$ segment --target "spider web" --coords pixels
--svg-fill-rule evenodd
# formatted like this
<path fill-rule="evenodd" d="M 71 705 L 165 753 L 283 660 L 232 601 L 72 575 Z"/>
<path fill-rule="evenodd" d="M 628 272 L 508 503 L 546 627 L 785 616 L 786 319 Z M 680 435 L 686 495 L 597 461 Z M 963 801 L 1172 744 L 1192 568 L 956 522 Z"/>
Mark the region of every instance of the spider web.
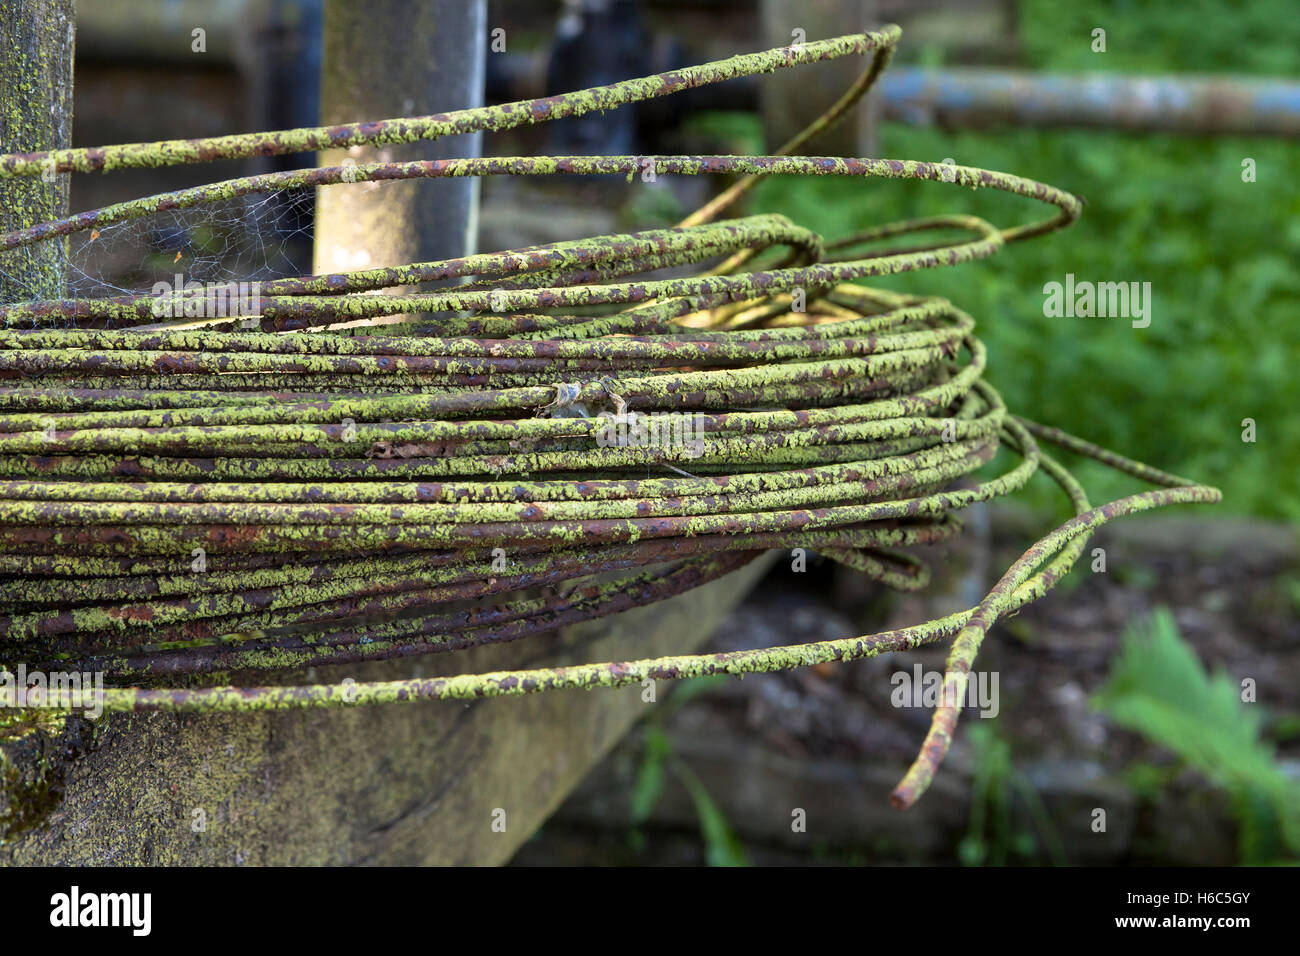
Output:
<path fill-rule="evenodd" d="M 315 189 L 297 188 L 232 198 L 185 209 L 170 210 L 73 234 L 67 238 L 66 297 L 92 298 L 151 293 L 155 283 L 165 282 L 174 287 L 178 274 L 183 282 L 215 283 L 257 281 L 311 273 Z M 35 290 L 18 285 L 30 300 L 36 297 Z"/>

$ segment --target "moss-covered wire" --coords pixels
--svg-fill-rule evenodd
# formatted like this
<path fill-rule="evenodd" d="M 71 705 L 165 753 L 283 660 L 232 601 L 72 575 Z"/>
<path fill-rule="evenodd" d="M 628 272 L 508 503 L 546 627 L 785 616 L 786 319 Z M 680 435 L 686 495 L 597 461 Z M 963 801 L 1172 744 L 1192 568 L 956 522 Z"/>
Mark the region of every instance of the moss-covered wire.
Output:
<path fill-rule="evenodd" d="M 1011 414 L 983 376 L 987 358 L 973 319 L 947 301 L 863 287 L 864 278 L 971 262 L 1071 223 L 1083 208 L 1078 198 L 1043 183 L 989 170 L 913 161 L 793 156 L 864 96 L 887 64 L 900 32 L 889 27 L 543 99 L 434 116 L 288 131 L 0 157 L 0 179 L 56 171 L 85 172 L 428 139 L 586 113 L 731 78 L 851 54 L 871 54 L 861 77 L 832 108 L 772 156 L 495 157 L 308 169 L 246 177 L 129 201 L 0 235 L 3 250 L 250 194 L 340 184 L 473 175 L 741 175 L 740 180 L 675 228 L 595 237 L 429 263 L 264 281 L 250 316 L 213 312 L 212 290 L 0 304 L 0 659 L 106 671 L 113 683 L 101 702 L 105 710 L 256 710 L 509 695 L 550 689 L 610 687 L 649 679 L 771 671 L 953 640 L 941 703 L 917 760 L 893 795 L 907 807 L 927 788 L 951 741 L 967 676 L 984 635 L 999 618 L 1044 594 L 1076 562 L 1090 533 L 1110 518 L 1169 504 L 1218 501 L 1219 493 Z M 958 534 L 961 508 L 1016 492 L 1040 470 L 1063 488 L 1077 516 L 1034 544 L 975 608 L 912 627 L 844 640 L 737 652 L 401 681 L 278 686 L 160 686 L 190 675 L 284 673 L 304 666 L 402 657 L 495 643 L 665 599 L 739 568 L 765 548 L 813 548 L 893 588 L 922 588 L 929 569 L 908 550 Z M 1056 206 L 1053 217 L 1007 228 L 960 214 L 890 223 L 831 243 L 783 216 L 716 217 L 771 175 L 914 179 L 1001 190 Z M 1163 487 L 1094 508 L 1072 475 L 1039 449 L 1035 436 Z M 878 243 L 941 230 L 966 238 L 881 248 Z M 415 311 L 429 318 L 355 333 L 357 324 Z M 1017 456 L 1000 474 L 983 471 L 1001 447 Z M 400 287 L 450 281 L 461 284 L 422 293 Z"/>

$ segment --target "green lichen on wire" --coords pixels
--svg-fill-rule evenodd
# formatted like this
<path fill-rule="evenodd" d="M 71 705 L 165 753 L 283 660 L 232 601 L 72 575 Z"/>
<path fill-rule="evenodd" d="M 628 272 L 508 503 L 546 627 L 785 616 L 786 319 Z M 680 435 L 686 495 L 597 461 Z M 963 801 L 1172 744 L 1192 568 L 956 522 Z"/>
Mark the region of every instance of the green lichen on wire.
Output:
<path fill-rule="evenodd" d="M 117 169 L 435 138 L 604 109 L 725 79 L 851 54 L 871 54 L 862 76 L 828 112 L 771 156 L 496 157 L 309 169 L 247 177 L 115 204 L 0 236 L 1 251 L 161 213 L 274 190 L 422 178 L 497 175 L 740 175 L 734 185 L 674 228 L 589 238 L 443 261 L 264 282 L 253 317 L 212 314 L 211 290 L 0 304 L 0 656 L 40 667 L 105 671 L 104 709 L 209 712 L 484 697 L 714 674 L 743 674 L 861 658 L 951 639 L 944 696 L 918 759 L 893 796 L 904 807 L 923 793 L 950 744 L 966 679 L 983 636 L 1000 617 L 1040 597 L 1070 569 L 1094 529 L 1112 517 L 1176 503 L 1218 501 L 1219 493 L 1012 415 L 983 376 L 987 358 L 973 319 L 947 300 L 870 290 L 862 279 L 981 260 L 1012 243 L 1068 226 L 1082 210 L 1078 198 L 1042 183 L 990 170 L 910 161 L 790 155 L 849 111 L 885 68 L 900 32 L 889 29 L 755 54 L 587 91 L 439 116 L 207 139 L 0 156 L 0 178 Z M 892 588 L 924 588 L 929 569 L 909 550 L 960 534 L 959 510 L 1018 490 L 1040 469 L 1062 487 L 1077 516 L 1030 547 L 976 608 L 908 628 L 845 640 L 728 653 L 362 684 L 192 687 L 194 675 L 281 673 L 297 668 L 436 653 L 507 641 L 665 599 L 728 574 L 769 548 L 813 548 Z M 948 215 L 891 224 L 829 243 L 784 216 L 715 217 L 774 174 L 920 180 L 1004 191 L 1055 206 L 1053 217 L 1003 229 L 975 216 Z M 1162 487 L 1095 508 L 1069 472 L 1039 449 L 1038 437 Z M 674 415 L 690 440 L 606 441 L 615 426 L 635 435 L 658 415 Z M 880 242 L 937 232 L 965 238 L 880 249 Z M 1014 462 L 994 477 L 979 477 L 1002 448 Z M 431 281 L 457 283 L 431 292 L 403 291 Z M 388 316 L 404 316 L 399 325 L 355 327 Z"/>

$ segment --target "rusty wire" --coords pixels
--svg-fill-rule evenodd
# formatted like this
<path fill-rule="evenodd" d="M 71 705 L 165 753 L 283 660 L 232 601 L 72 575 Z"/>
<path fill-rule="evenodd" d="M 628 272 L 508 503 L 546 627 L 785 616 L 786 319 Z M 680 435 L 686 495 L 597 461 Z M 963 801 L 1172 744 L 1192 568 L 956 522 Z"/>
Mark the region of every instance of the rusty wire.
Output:
<path fill-rule="evenodd" d="M 439 262 L 265 282 L 254 322 L 208 315 L 194 293 L 0 304 L 0 658 L 35 666 L 102 670 L 118 685 L 104 692 L 104 709 L 227 710 L 496 695 L 718 673 L 745 673 L 857 658 L 953 638 L 941 704 L 920 755 L 893 797 L 906 807 L 923 792 L 948 747 L 979 641 L 999 617 L 1042 595 L 1074 564 L 1092 529 L 1112 517 L 1176 502 L 1217 501 L 1220 494 L 1012 415 L 983 376 L 987 356 L 971 317 L 946 300 L 869 290 L 860 279 L 983 259 L 1011 243 L 1067 226 L 1081 211 L 1077 198 L 1042 183 L 988 170 L 921 162 L 788 156 L 847 112 L 885 67 L 900 32 L 894 26 L 572 94 L 440 116 L 212 139 L 0 156 L 0 177 L 161 165 L 492 130 L 616 105 L 742 75 L 850 54 L 871 54 L 866 71 L 845 97 L 773 157 L 509 157 L 330 167 L 237 179 L 106 207 L 0 236 L 6 250 L 157 213 L 280 188 L 465 175 L 744 174 L 744 178 L 676 228 L 577 240 Z M 893 588 L 923 588 L 929 571 L 908 549 L 960 533 L 959 509 L 1018 490 L 1040 469 L 1064 488 L 1077 516 L 1032 546 L 976 608 L 902 630 L 838 641 L 741 652 L 354 685 L 194 686 L 192 675 L 287 673 L 307 665 L 395 658 L 507 641 L 664 599 L 738 569 L 768 548 L 813 548 Z M 906 178 L 1001 190 L 1056 206 L 1054 217 L 1006 229 L 960 214 L 894 224 L 832 243 L 780 215 L 713 220 L 771 174 Z M 1098 459 L 1162 487 L 1094 509 L 1071 474 L 1038 447 L 1037 438 Z M 631 434 L 664 413 L 691 424 L 692 440 L 604 442 L 613 426 Z M 883 250 L 879 242 L 935 231 L 964 238 Z M 1014 457 L 995 477 L 979 477 L 1001 447 Z M 378 291 L 447 280 L 462 284 L 430 292 Z M 406 316 L 396 326 L 345 328 L 383 316 Z"/>

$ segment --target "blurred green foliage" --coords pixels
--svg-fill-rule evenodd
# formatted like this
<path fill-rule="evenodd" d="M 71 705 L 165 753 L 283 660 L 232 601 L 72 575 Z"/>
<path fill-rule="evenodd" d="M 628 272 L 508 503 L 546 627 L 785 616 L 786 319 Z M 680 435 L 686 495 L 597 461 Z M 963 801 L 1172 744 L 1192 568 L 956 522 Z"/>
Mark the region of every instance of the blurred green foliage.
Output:
<path fill-rule="evenodd" d="M 1053 0 L 1019 0 L 1019 20 L 1025 66 L 1052 71 L 1184 72 L 1294 75 L 1300 62 L 1300 17 L 1295 0 L 1250 0 L 1249 4 L 1227 0 L 1077 0 L 1068 4 Z M 1090 32 L 1098 26 L 1106 30 L 1107 50 L 1103 57 L 1090 52 Z"/>
<path fill-rule="evenodd" d="M 1300 396 L 1294 369 L 1300 356 L 1300 190 L 1296 143 L 1275 138 L 1178 136 L 1047 129 L 956 131 L 884 123 L 880 155 L 999 169 L 1050 183 L 1087 199 L 1083 217 L 1068 230 L 1007 248 L 989 261 L 879 280 L 882 287 L 945 296 L 974 316 L 990 354 L 989 378 L 1015 411 L 1173 472 L 1222 487 L 1227 511 L 1300 521 L 1300 420 L 1292 408 Z M 1019 23 L 1026 67 L 1055 71 L 1276 73 L 1300 77 L 1300 19 L 1291 0 L 1236 5 L 1204 2 L 1082 2 L 1071 4 L 1026 0 Z M 831 238 L 884 222 L 939 213 L 970 212 L 1004 226 L 1043 217 L 1041 208 L 1011 196 L 960 191 L 938 183 L 780 178 L 755 191 L 750 212 L 781 212 Z M 1151 282 L 1151 326 L 1136 330 L 1123 318 L 1048 318 L 1043 315 L 1044 283 L 1063 280 L 1067 272 L 1081 280 Z M 1138 490 L 1134 482 L 1087 462 L 1078 471 L 1095 502 Z M 763 152 L 758 118 L 732 115 L 715 128 L 736 149 Z M 1091 53 L 1091 29 L 1107 28 L 1107 53 Z M 1242 160 L 1255 159 L 1257 182 L 1242 182 Z M 1242 442 L 1242 420 L 1256 421 L 1257 442 Z M 1033 492 L 1043 502 L 1061 497 L 1042 481 Z"/>
<path fill-rule="evenodd" d="M 1011 862 L 1041 862 L 1043 857 L 1053 865 L 1066 865 L 1066 857 L 1055 828 L 1038 792 L 1028 778 L 1013 766 L 1010 743 L 982 721 L 971 721 L 967 733 L 975 755 L 969 829 L 957 846 L 957 857 L 964 866 L 1001 866 Z"/>
<path fill-rule="evenodd" d="M 632 827 L 628 842 L 637 853 L 645 849 L 646 839 L 643 829 L 665 789 L 670 772 L 687 791 L 696 811 L 706 861 L 708 866 L 741 867 L 750 865 L 748 853 L 733 831 L 726 817 L 695 772 L 675 754 L 670 737 L 664 728 L 669 716 L 691 699 L 715 687 L 727 679 L 723 674 L 684 681 L 648 723 L 645 732 L 645 752 L 632 790 L 630 812 Z"/>
<path fill-rule="evenodd" d="M 1239 852 L 1242 863 L 1257 865 L 1300 860 L 1300 783 L 1289 777 L 1276 761 L 1272 745 L 1262 739 L 1263 710 L 1258 703 L 1242 704 L 1237 681 L 1223 672 L 1208 676 L 1191 647 L 1184 641 L 1168 609 L 1159 608 L 1148 621 L 1128 629 L 1122 654 L 1113 666 L 1107 682 L 1093 702 L 1118 724 L 1136 731 L 1173 752 L 1215 784 L 1228 790 L 1239 825 Z"/>

